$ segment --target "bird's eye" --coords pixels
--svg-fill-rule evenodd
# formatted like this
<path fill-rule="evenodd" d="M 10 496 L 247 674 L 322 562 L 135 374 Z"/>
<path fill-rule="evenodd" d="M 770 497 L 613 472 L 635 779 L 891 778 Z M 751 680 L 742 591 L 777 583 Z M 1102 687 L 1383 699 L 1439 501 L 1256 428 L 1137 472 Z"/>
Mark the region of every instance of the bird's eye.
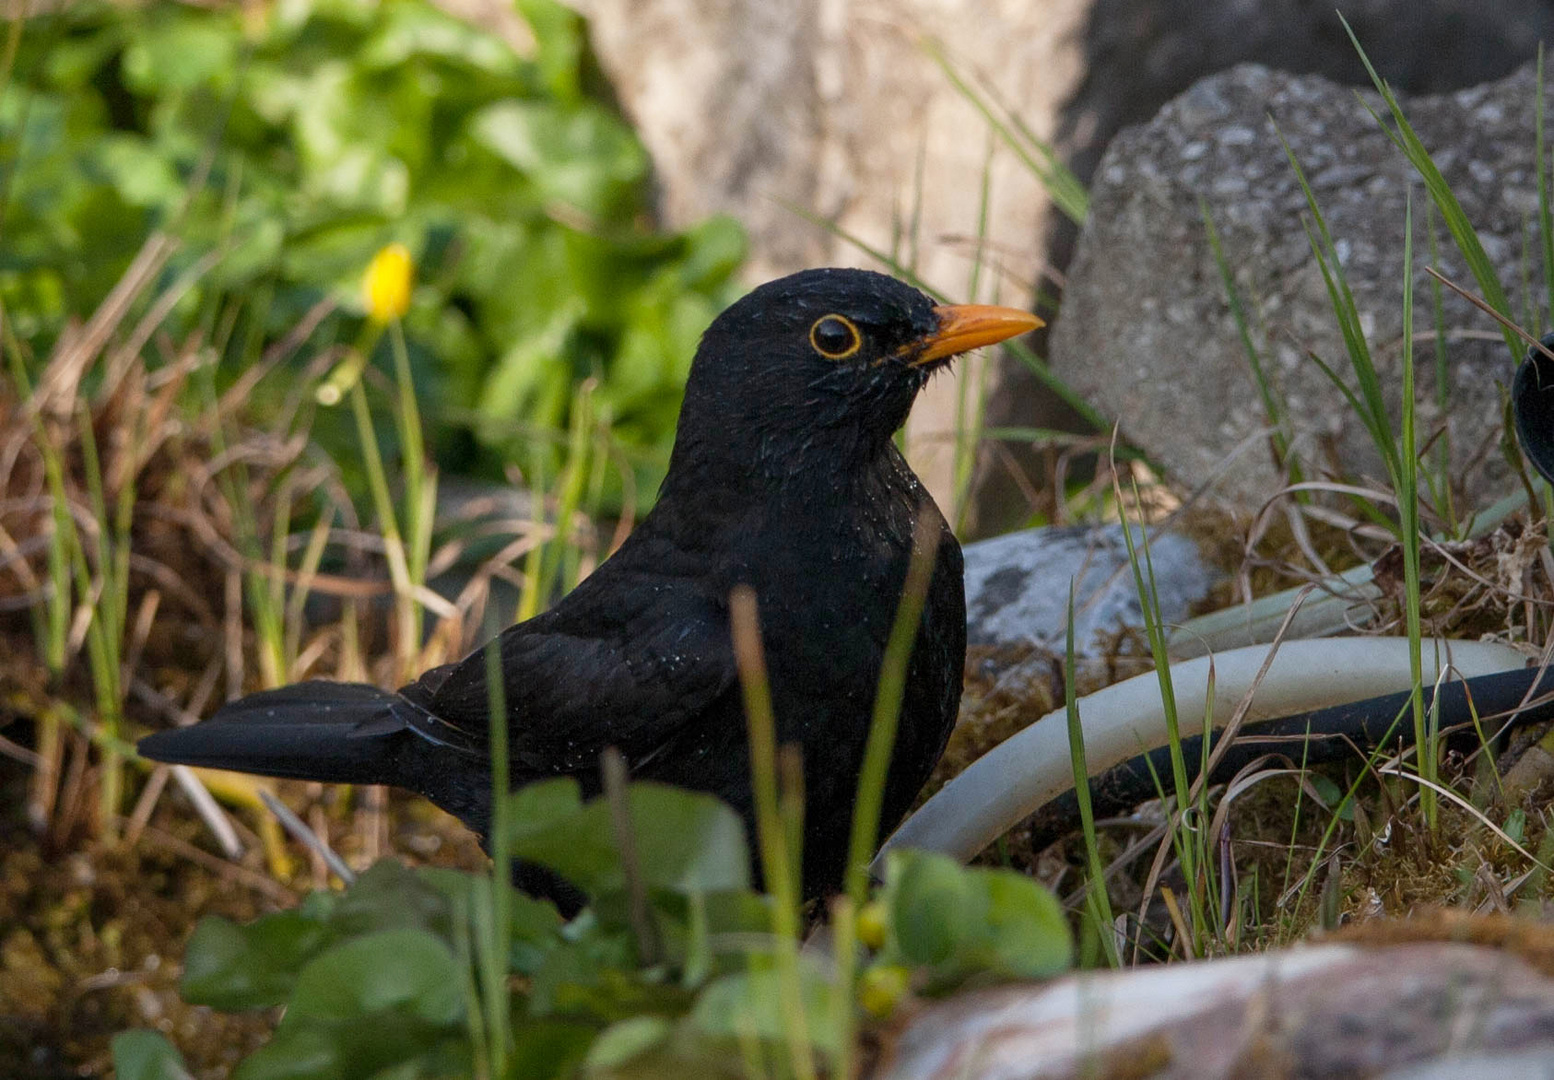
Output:
<path fill-rule="evenodd" d="M 817 320 L 811 327 L 809 338 L 814 349 L 828 359 L 837 360 L 845 359 L 858 351 L 862 343 L 861 336 L 857 328 L 849 319 L 837 314 L 829 314 Z"/>

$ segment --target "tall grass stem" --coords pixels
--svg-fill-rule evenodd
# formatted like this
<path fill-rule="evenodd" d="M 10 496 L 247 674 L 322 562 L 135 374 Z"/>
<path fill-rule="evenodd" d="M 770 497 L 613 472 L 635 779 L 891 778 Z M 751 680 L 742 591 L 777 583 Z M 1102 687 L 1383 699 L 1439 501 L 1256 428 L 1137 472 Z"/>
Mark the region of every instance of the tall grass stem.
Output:
<path fill-rule="evenodd" d="M 774 952 L 790 1067 L 798 1080 L 815 1080 L 816 1069 L 808 1033 L 799 968 L 798 942 L 799 868 L 790 861 L 789 842 L 779 801 L 776 728 L 759 625 L 758 601 L 752 589 L 740 584 L 729 596 L 729 610 L 734 649 L 744 698 L 749 737 L 752 789 L 758 842 L 767 891 L 771 894 Z"/>

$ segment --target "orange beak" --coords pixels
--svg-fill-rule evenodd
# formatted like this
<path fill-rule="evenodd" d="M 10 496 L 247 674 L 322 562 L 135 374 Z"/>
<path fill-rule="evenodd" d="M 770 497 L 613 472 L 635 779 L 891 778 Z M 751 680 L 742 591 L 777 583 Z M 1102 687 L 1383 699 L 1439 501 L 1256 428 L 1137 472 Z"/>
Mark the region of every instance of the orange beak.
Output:
<path fill-rule="evenodd" d="M 937 331 L 909 345 L 903 352 L 911 366 L 919 366 L 1026 333 L 1045 325 L 1043 319 L 1019 309 L 987 305 L 946 305 L 935 307 L 934 312 L 940 321 Z"/>

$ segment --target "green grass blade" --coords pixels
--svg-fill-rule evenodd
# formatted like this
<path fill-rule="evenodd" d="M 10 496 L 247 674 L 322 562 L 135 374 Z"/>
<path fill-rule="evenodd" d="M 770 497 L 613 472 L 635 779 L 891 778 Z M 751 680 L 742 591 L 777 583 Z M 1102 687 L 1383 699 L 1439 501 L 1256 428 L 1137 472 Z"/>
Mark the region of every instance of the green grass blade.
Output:
<path fill-rule="evenodd" d="M 1062 162 L 1054 147 L 1036 138 L 1022 124 L 1017 131 L 996 112 L 988 100 L 967 82 L 950 62 L 941 43 L 931 38 L 925 38 L 922 44 L 925 52 L 939 67 L 956 91 L 982 115 L 992 130 L 1020 159 L 1047 191 L 1055 206 L 1075 223 L 1083 223 L 1088 213 L 1088 194 L 1075 176 Z"/>
<path fill-rule="evenodd" d="M 1400 470 L 1398 453 L 1386 407 L 1384 392 L 1365 336 L 1358 309 L 1322 212 L 1298 159 L 1280 131 L 1279 137 L 1305 197 L 1312 218 L 1306 224 L 1307 235 L 1343 337 L 1357 385 L 1356 393 L 1345 392 L 1345 396 L 1364 424 L 1390 475 L 1396 478 Z M 1343 385 L 1325 365 L 1324 370 L 1339 386 Z"/>
<path fill-rule="evenodd" d="M 914 534 L 913 548 L 894 622 L 886 645 L 855 802 L 844 891 L 859 910 L 867 900 L 869 864 L 877 843 L 885 786 L 896 735 L 907 672 L 936 562 L 939 537 L 936 515 L 926 514 L 919 519 Z"/>
<path fill-rule="evenodd" d="M 1272 432 L 1271 437 L 1278 467 L 1286 472 L 1292 485 L 1304 482 L 1305 476 L 1298 459 L 1292 456 L 1287 411 L 1263 367 L 1259 353 L 1251 335 L 1249 321 L 1207 201 L 1200 198 L 1200 211 L 1209 243 L 1248 364 L 1252 371 Z"/>
<path fill-rule="evenodd" d="M 953 482 L 950 517 L 958 533 L 967 527 L 971 506 L 971 489 L 985 416 L 987 364 L 978 362 L 969 369 L 963 369 L 958 380 L 954 429 L 957 434 L 953 447 Z M 995 143 L 989 138 L 982 168 L 974 249 L 965 296 L 968 302 L 976 302 L 980 294 L 991 203 L 992 159 Z"/>
<path fill-rule="evenodd" d="M 1459 539 L 1462 535 L 1456 512 L 1451 480 L 1451 429 L 1447 421 L 1450 404 L 1451 370 L 1449 364 L 1443 288 L 1438 278 L 1430 276 L 1429 281 L 1434 339 L 1435 404 L 1442 427 L 1435 441 L 1433 469 L 1431 479 L 1433 501 L 1445 520 L 1449 535 Z M 1439 265 L 1439 254 L 1436 236 L 1434 204 L 1426 202 L 1426 230 L 1430 265 Z"/>
<path fill-rule="evenodd" d="M 767 890 L 770 894 L 774 953 L 789 1062 L 797 1080 L 815 1080 L 816 1064 L 808 1036 L 799 971 L 798 940 L 799 885 L 798 866 L 791 860 L 787 833 L 779 804 L 777 750 L 774 718 L 755 593 L 746 586 L 737 586 L 729 598 L 730 621 L 748 725 L 752 789 L 758 846 Z"/>
<path fill-rule="evenodd" d="M 512 1049 L 511 1010 L 508 968 L 511 928 L 511 857 L 508 724 L 499 637 L 493 637 L 485 647 L 492 786 L 491 854 L 493 859 L 490 894 L 491 922 L 477 943 L 483 1001 L 486 1013 L 483 1027 L 494 1076 L 505 1076 L 506 1060 Z"/>
<path fill-rule="evenodd" d="M 1096 431 L 1110 430 L 1111 424 L 1101 412 L 1082 397 L 1057 375 L 1047 363 L 1022 341 L 1012 340 L 1005 344 L 1011 354 L 1046 388 L 1056 395 Z"/>
<path fill-rule="evenodd" d="M 1075 620 L 1074 583 L 1071 578 L 1068 599 L 1065 662 L 1065 705 L 1075 793 L 1082 825 L 1089 878 L 1086 907 L 1094 922 L 1097 935 L 1109 966 L 1116 968 L 1121 966 L 1113 929 L 1115 924 L 1097 839 L 1082 725 L 1077 703 L 1074 627 Z"/>
<path fill-rule="evenodd" d="M 1470 268 L 1485 300 L 1501 315 L 1511 320 L 1511 306 L 1498 275 L 1460 203 L 1409 122 L 1394 93 L 1377 72 L 1347 20 L 1340 14 L 1344 28 L 1391 116 L 1395 127 L 1389 127 L 1362 96 L 1360 101 L 1421 176 L 1432 199 L 1440 211 L 1457 247 Z M 1504 325 L 1499 325 L 1513 363 L 1519 360 L 1523 350 L 1520 339 Z"/>
<path fill-rule="evenodd" d="M 426 464 L 423 429 L 415 388 L 411 374 L 407 347 L 401 322 L 395 317 L 388 326 L 392 354 L 394 359 L 397 396 L 394 414 L 399 435 L 404 491 L 407 575 L 411 584 L 417 587 L 424 585 L 429 558 L 432 530 L 427 509 L 427 485 L 432 482 Z M 409 620 L 413 628 L 413 641 L 418 648 L 422 639 L 423 611 L 421 604 L 408 597 L 402 601 L 411 605 Z"/>
<path fill-rule="evenodd" d="M 556 584 L 561 575 L 564 557 L 572 548 L 570 541 L 572 524 L 582 503 L 589 472 L 594 428 L 594 393 L 597 383 L 591 378 L 582 380 L 574 393 L 564 460 L 558 482 L 554 537 L 542 547 L 543 553 L 538 581 L 537 603 L 544 604 L 555 594 Z"/>
<path fill-rule="evenodd" d="M 1432 783 L 1439 781 L 1434 738 L 1426 730 L 1422 693 L 1420 585 L 1420 531 L 1417 471 L 1416 408 L 1414 392 L 1413 327 L 1413 236 L 1412 201 L 1410 196 L 1405 203 L 1405 225 L 1402 304 L 1403 332 L 1401 363 L 1401 445 L 1399 453 L 1400 469 L 1396 485 L 1398 501 L 1400 541 L 1404 560 L 1406 625 L 1409 642 L 1413 717 L 1420 775 Z M 1434 831 L 1437 820 L 1436 794 L 1428 784 L 1420 786 L 1420 798 L 1429 828 Z"/>
<path fill-rule="evenodd" d="M 1180 822 L 1187 810 L 1191 787 L 1187 779 L 1178 712 L 1164 630 L 1161 620 L 1157 587 L 1150 554 L 1147 527 L 1141 523 L 1142 559 L 1130 524 L 1124 516 L 1122 529 L 1152 659 L 1157 675 L 1171 758 L 1173 790 L 1178 826 L 1173 829 L 1173 841 L 1186 882 L 1197 882 L 1199 861 L 1192 841 L 1184 837 Z M 1123 503 L 1120 481 L 1113 479 L 1114 495 L 1120 507 Z M 1194 900 L 1193 906 L 1201 930 L 1201 905 Z M 1193 898 L 1202 892 L 1194 886 L 1188 889 Z M 1139 502 L 1136 482 L 1133 487 L 1134 504 Z"/>

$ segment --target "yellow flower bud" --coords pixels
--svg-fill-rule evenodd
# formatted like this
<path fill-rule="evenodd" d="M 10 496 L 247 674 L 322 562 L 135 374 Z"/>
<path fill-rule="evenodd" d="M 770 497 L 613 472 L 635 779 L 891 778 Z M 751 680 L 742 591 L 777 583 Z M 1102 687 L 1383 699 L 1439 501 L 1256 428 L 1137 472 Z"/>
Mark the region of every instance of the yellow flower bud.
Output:
<path fill-rule="evenodd" d="M 910 972 L 900 965 L 881 965 L 865 970 L 859 980 L 857 998 L 859 1005 L 871 1015 L 881 1018 L 889 1016 L 910 991 Z"/>
<path fill-rule="evenodd" d="M 376 322 L 385 323 L 402 317 L 408 310 L 412 288 L 413 266 L 409 250 L 403 244 L 393 243 L 380 250 L 373 258 L 364 277 L 363 291 L 368 316 Z"/>
<path fill-rule="evenodd" d="M 856 935 L 859 942 L 871 949 L 879 949 L 885 944 L 888 918 L 885 906 L 880 900 L 867 902 L 860 910 L 856 922 Z"/>

